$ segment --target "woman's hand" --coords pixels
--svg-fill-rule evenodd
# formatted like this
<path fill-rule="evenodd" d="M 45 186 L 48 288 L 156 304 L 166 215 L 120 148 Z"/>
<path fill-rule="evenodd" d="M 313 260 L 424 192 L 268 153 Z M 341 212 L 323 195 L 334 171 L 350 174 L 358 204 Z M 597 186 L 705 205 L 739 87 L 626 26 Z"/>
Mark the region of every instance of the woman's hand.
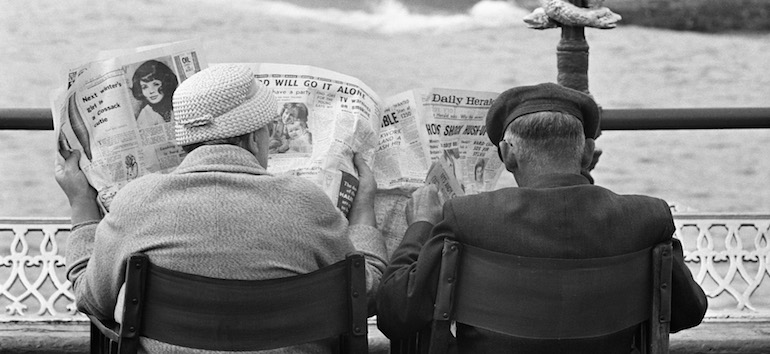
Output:
<path fill-rule="evenodd" d="M 350 225 L 357 224 L 362 224 L 376 227 L 376 221 L 374 211 L 374 202 L 377 186 L 374 176 L 371 169 L 365 162 L 360 153 L 354 153 L 353 159 L 354 165 L 358 173 L 359 181 L 359 185 L 352 206 L 348 215 Z"/>
<path fill-rule="evenodd" d="M 101 219 L 101 213 L 96 202 L 97 193 L 89 184 L 83 172 L 79 166 L 79 162 L 81 154 L 79 150 L 69 151 L 63 150 L 56 159 L 55 170 L 55 179 L 64 192 L 68 199 L 72 210 L 71 221 L 73 225 L 86 221 L 97 220 Z"/>
<path fill-rule="evenodd" d="M 442 204 L 439 198 L 437 186 L 429 184 L 420 187 L 412 193 L 412 198 L 408 201 L 406 209 L 406 217 L 407 225 L 420 221 L 425 221 L 435 225 L 442 219 Z"/>

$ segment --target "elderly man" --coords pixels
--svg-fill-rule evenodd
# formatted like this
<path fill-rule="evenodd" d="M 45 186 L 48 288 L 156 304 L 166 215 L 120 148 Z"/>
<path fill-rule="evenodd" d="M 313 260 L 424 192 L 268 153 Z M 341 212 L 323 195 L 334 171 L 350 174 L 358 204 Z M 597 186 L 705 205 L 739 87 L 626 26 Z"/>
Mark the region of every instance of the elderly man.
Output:
<path fill-rule="evenodd" d="M 407 210 L 408 228 L 401 245 L 395 250 L 383 276 L 378 298 L 378 326 L 390 339 L 406 337 L 423 328 L 431 319 L 444 238 L 451 238 L 476 247 L 520 256 L 554 258 L 589 258 L 613 256 L 641 250 L 672 238 L 675 228 L 668 205 L 664 200 L 638 195 L 618 195 L 607 189 L 594 185 L 581 173 L 591 162 L 599 126 L 599 109 L 589 95 L 554 84 L 547 83 L 510 89 L 496 99 L 488 112 L 486 124 L 490 140 L 498 146 L 501 158 L 520 186 L 449 200 L 443 206 L 443 215 L 434 187 L 422 187 L 413 194 L 412 207 Z M 456 345 L 460 353 L 622 353 L 631 349 L 633 328 L 600 338 L 554 341 L 515 338 L 458 323 Z M 706 297 L 684 264 L 681 243 L 674 241 L 674 253 L 671 330 L 676 331 L 700 324 L 707 306 Z"/>
<path fill-rule="evenodd" d="M 153 263 L 166 268 L 209 277 L 227 279 L 270 279 L 308 273 L 341 260 L 350 252 L 361 251 L 366 255 L 367 285 L 371 297 L 385 266 L 385 243 L 375 225 L 373 205 L 376 183 L 369 167 L 357 156 L 353 159 L 360 176 L 360 186 L 347 220 L 321 189 L 308 180 L 297 177 L 274 176 L 266 171 L 271 125 L 277 111 L 276 100 L 271 91 L 256 81 L 247 66 L 219 65 L 199 72 L 181 84 L 176 91 L 173 98 L 176 140 L 188 153 L 178 168 L 170 174 L 151 174 L 132 181 L 119 191 L 111 205 L 111 212 L 101 220 L 93 191 L 78 166 L 79 153 L 75 152 L 57 163 L 56 178 L 70 201 L 73 227 L 67 245 L 68 279 L 73 283 L 78 310 L 101 318 L 112 319 L 119 291 L 124 281 L 125 260 L 133 252 L 145 252 Z M 190 352 L 188 350 L 142 337 L 140 344 L 146 352 Z M 331 352 L 329 341 L 275 351 L 294 353 L 318 353 Z"/>

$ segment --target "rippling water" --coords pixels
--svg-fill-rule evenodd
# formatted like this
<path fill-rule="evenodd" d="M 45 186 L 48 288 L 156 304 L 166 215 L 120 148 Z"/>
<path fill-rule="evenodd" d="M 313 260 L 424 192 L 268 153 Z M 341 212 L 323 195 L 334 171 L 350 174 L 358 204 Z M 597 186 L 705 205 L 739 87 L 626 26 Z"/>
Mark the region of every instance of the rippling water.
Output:
<path fill-rule="evenodd" d="M 209 62 L 276 62 L 314 65 L 360 78 L 383 97 L 416 87 L 425 86 L 464 88 L 499 92 L 515 85 L 555 81 L 558 30 L 540 31 L 527 30 L 520 19 L 527 12 L 507 2 L 485 0 L 460 11 L 415 10 L 393 0 L 367 1 L 341 0 L 340 4 L 356 4 L 347 9 L 329 0 L 308 7 L 309 1 L 212 0 L 164 1 L 73 0 L 58 2 L 0 0 L 0 107 L 48 107 L 48 94 L 63 78 L 59 72 L 64 63 L 81 60 L 98 51 L 197 38 L 201 38 Z M 589 76 L 592 95 L 606 108 L 732 107 L 770 107 L 770 35 L 713 35 L 668 31 L 627 26 L 611 30 L 586 30 L 591 49 Z M 770 136 L 770 131 L 733 130 L 729 131 L 687 131 L 605 132 L 597 143 L 605 152 L 594 175 L 598 183 L 623 193 L 653 194 L 690 208 L 705 211 L 741 211 L 770 212 Z M 0 132 L 0 216 L 68 216 L 68 204 L 52 178 L 54 143 L 52 132 L 16 132 Z"/>

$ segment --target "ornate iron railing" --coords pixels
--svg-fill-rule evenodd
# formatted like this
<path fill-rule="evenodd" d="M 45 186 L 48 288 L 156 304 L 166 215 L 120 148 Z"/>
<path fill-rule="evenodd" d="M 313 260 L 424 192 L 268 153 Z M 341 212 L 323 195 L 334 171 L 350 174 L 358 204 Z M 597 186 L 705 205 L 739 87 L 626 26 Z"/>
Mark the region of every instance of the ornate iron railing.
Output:
<path fill-rule="evenodd" d="M 687 214 L 675 214 L 676 236 L 682 241 L 685 253 L 685 260 L 697 281 L 703 288 L 709 299 L 708 318 L 716 320 L 770 320 L 770 238 L 770 214 Z"/>
<path fill-rule="evenodd" d="M 675 213 L 675 221 L 677 229 L 675 236 L 683 242 L 686 263 L 709 297 L 708 320 L 718 321 L 733 320 L 741 321 L 770 320 L 770 270 L 768 266 L 770 259 L 770 214 L 723 214 Z M 66 218 L 35 219 L 31 218 L 0 219 L 0 308 L 4 310 L 0 316 L 0 321 L 41 321 L 64 320 L 86 321 L 85 317 L 76 311 L 70 285 L 65 276 L 66 238 L 69 234 L 70 224 Z"/>
<path fill-rule="evenodd" d="M 12 219 L 0 219 L 0 308 L 4 310 L 0 316 L 0 321 L 16 320 L 33 321 L 70 320 L 87 320 L 85 316 L 77 312 L 74 302 L 74 296 L 70 289 L 70 283 L 66 278 L 65 270 L 66 266 L 64 257 L 66 241 L 70 228 L 69 219 L 63 218 L 37 219 L 27 218 L 16 218 Z"/>

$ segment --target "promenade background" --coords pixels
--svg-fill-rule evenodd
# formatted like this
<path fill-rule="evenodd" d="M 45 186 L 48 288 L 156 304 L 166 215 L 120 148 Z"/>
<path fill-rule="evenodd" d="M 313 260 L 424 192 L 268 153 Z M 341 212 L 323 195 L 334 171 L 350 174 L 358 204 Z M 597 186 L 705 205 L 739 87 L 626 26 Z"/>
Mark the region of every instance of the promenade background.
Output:
<path fill-rule="evenodd" d="M 209 62 L 274 62 L 312 65 L 359 77 L 383 97 L 416 87 L 444 87 L 499 91 L 515 86 L 556 80 L 556 49 L 560 30 L 536 31 L 526 29 L 520 19 L 529 11 L 504 1 L 484 1 L 453 11 L 410 10 L 397 1 L 303 1 L 285 2 L 252 0 L 214 1 L 71 0 L 59 2 L 0 0 L 0 107 L 49 107 L 49 92 L 65 79 L 60 72 L 64 63 L 78 61 L 97 51 L 200 38 Z M 694 33 L 625 25 L 613 30 L 585 30 L 590 47 L 589 81 L 592 94 L 605 108 L 661 108 L 770 107 L 770 33 Z M 606 132 L 596 142 L 605 151 L 594 173 L 597 183 L 621 193 L 639 193 L 659 196 L 686 209 L 705 211 L 770 212 L 770 130 Z M 54 132 L 0 131 L 0 216 L 69 216 L 69 205 L 53 179 Z M 351 4 L 352 10 L 341 8 L 337 3 Z M 500 183 L 511 186 L 511 178 Z"/>

